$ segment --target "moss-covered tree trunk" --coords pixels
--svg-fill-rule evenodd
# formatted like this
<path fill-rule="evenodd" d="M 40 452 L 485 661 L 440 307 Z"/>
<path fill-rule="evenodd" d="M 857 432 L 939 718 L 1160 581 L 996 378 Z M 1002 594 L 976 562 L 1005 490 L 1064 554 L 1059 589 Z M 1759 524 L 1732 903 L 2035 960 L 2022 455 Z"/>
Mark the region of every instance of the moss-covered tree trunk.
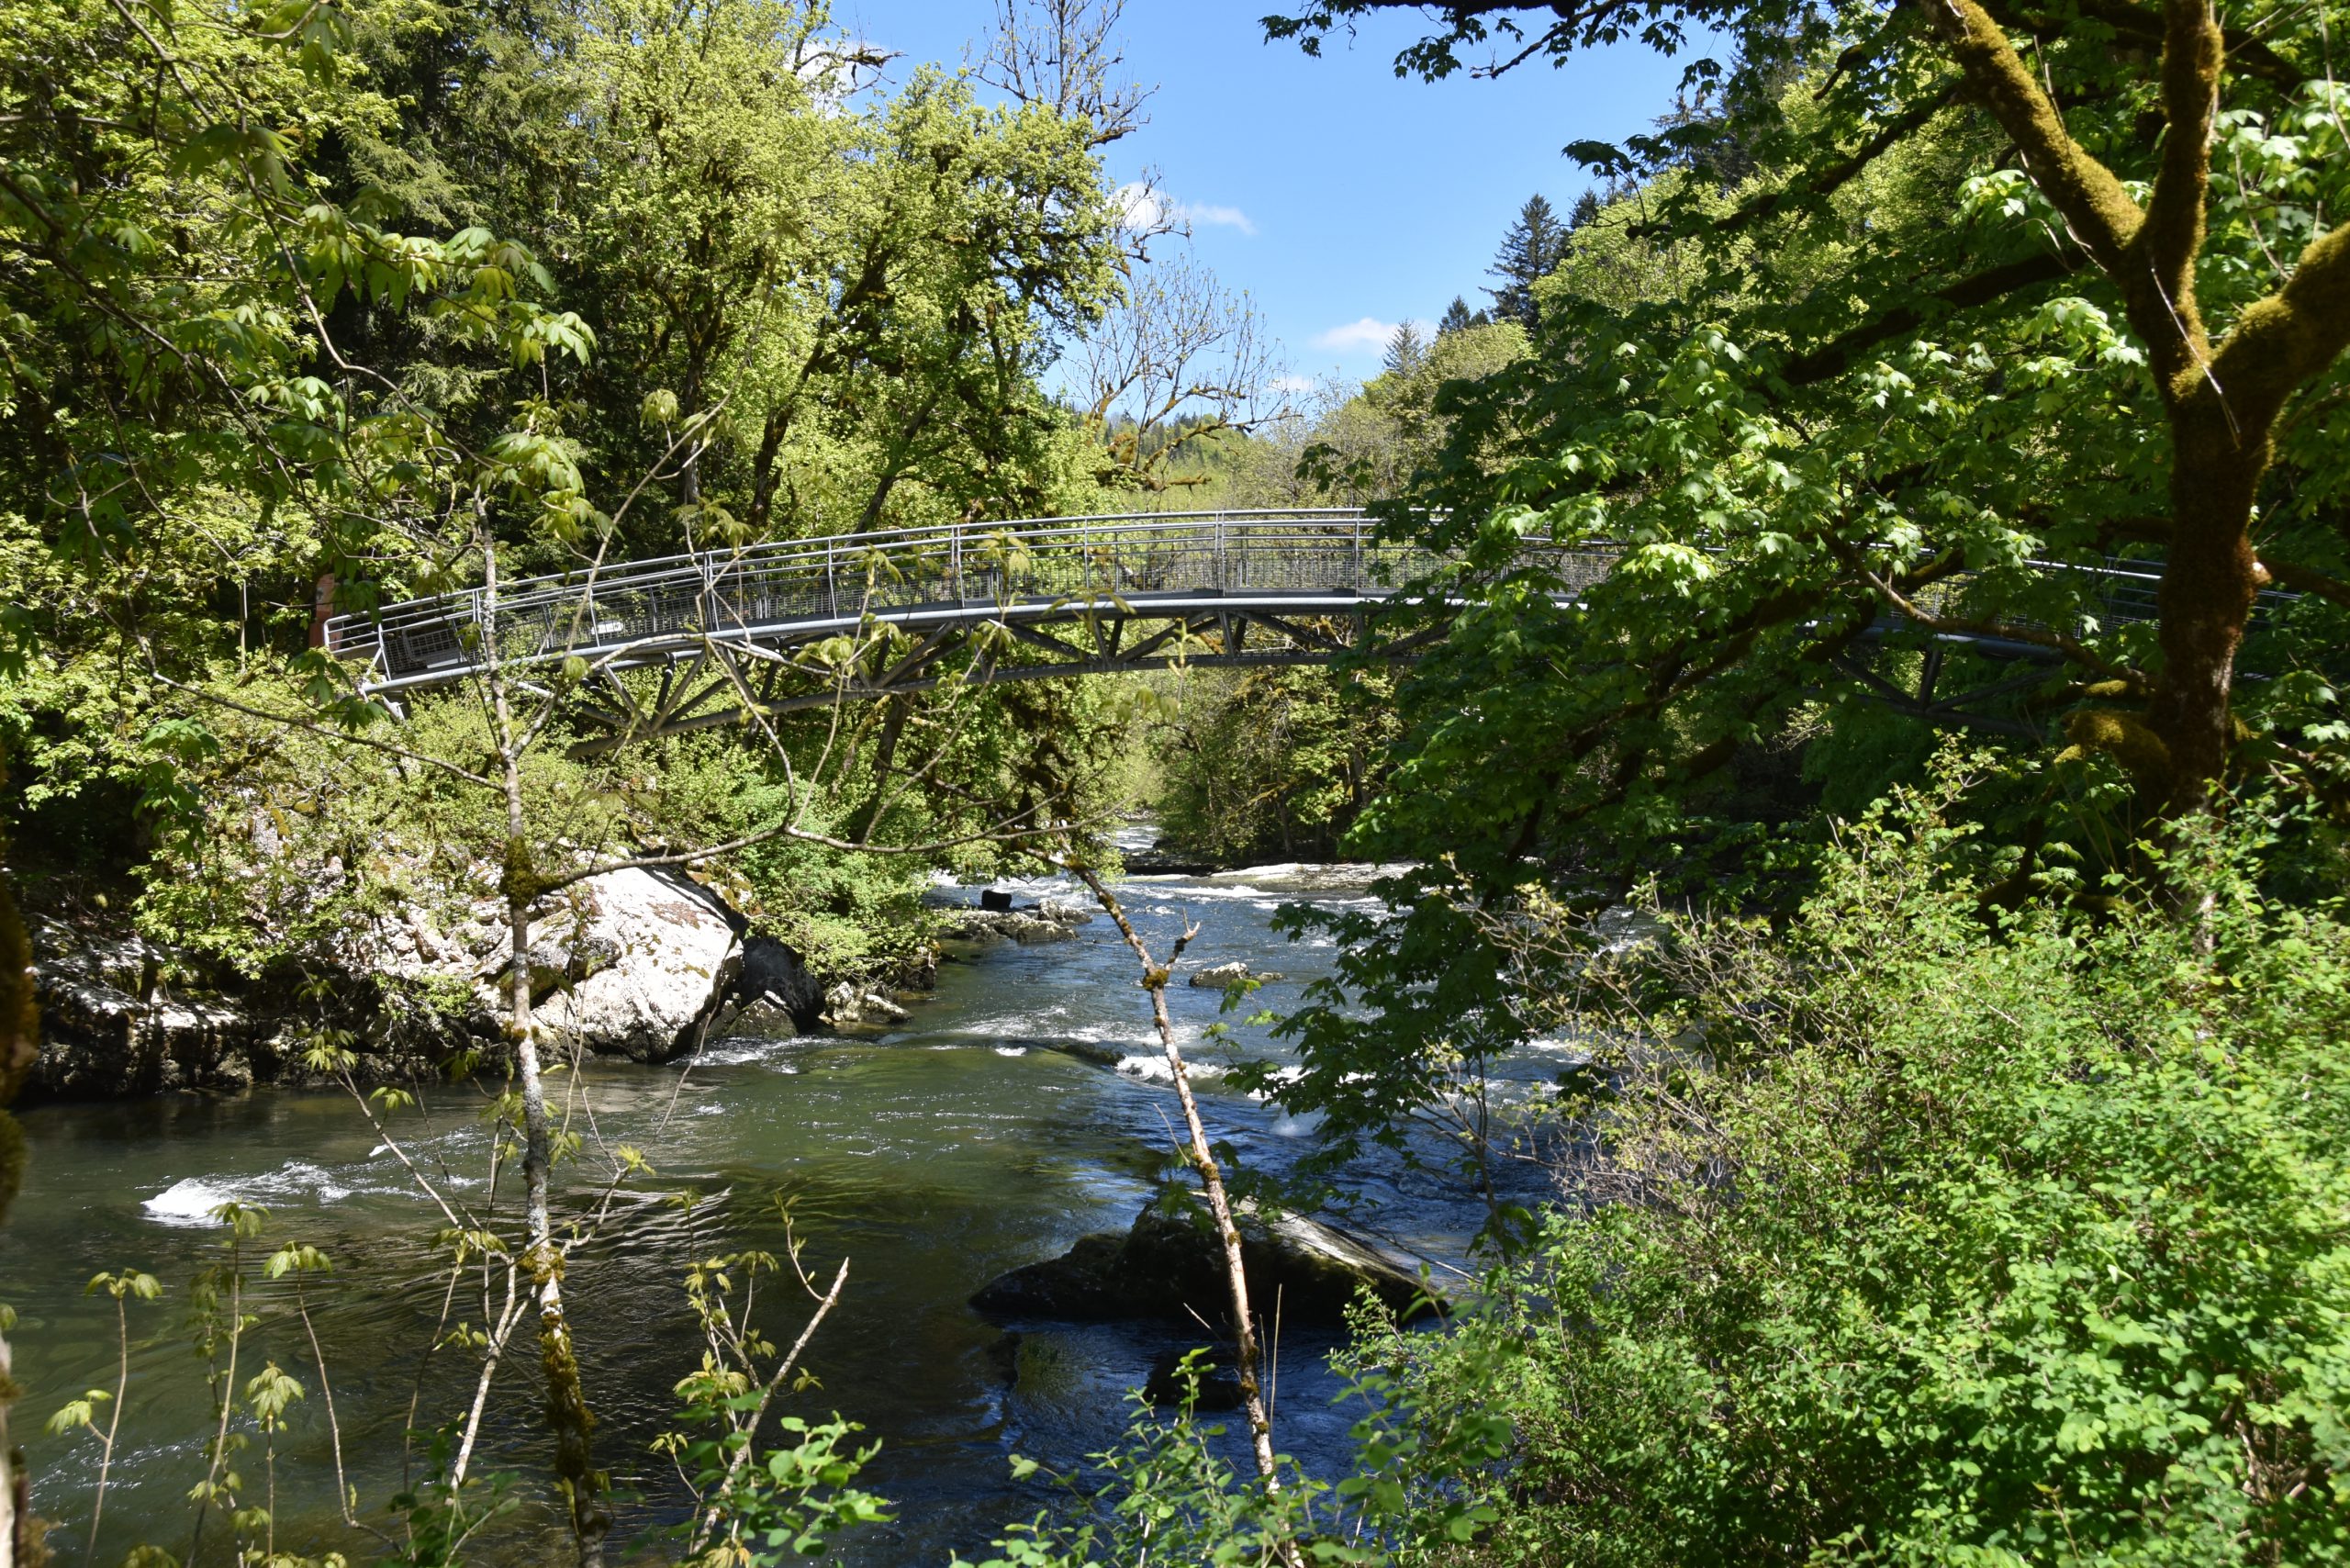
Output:
<path fill-rule="evenodd" d="M 2251 537 L 2262 483 L 2273 454 L 2273 429 L 2288 398 L 2350 346 L 2350 229 L 2336 227 L 2308 244 L 2277 291 L 2244 309 L 2222 339 L 2212 341 L 2197 296 L 2197 267 L 2205 243 L 2212 141 L 2227 51 L 2220 18 L 2207 0 L 2164 0 L 2160 95 L 2165 119 L 2159 168 L 2143 204 L 2067 132 L 2060 108 L 1979 0 L 1937 0 L 1920 8 L 1964 74 L 1968 93 L 2014 140 L 2032 178 L 2122 298 L 2163 398 L 2171 446 L 2167 563 L 2159 593 L 2161 666 L 2148 679 L 2142 711 L 2098 714 L 2074 732 L 2113 752 L 2131 769 L 2156 810 L 2176 814 L 2205 808 L 2226 776 L 2236 736 L 2231 699 L 2235 660 L 2265 573 Z"/>
<path fill-rule="evenodd" d="M 2174 812 L 2197 809 L 2225 774 L 2234 737 L 2232 696 L 2234 665 L 2264 574 L 2249 536 L 2256 488 L 2268 454 L 2266 434 L 2248 451 L 2228 431 L 2218 409 L 2200 407 L 2173 416 L 2172 535 L 2158 601 L 2163 663 L 2147 706 L 2147 722 L 2168 766 L 2166 810 Z"/>

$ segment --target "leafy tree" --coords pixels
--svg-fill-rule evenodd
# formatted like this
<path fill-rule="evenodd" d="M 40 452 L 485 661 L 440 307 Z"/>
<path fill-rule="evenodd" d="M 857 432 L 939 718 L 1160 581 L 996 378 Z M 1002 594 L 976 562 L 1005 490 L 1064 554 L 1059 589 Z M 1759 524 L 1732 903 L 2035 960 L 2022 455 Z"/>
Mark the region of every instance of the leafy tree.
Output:
<path fill-rule="evenodd" d="M 28 1157 L 23 1133 L 8 1109 L 38 1058 L 39 1016 L 32 981 L 32 956 L 6 871 L 14 868 L 6 857 L 10 846 L 0 836 L 0 1220 L 4 1220 L 21 1190 Z M 15 1391 L 12 1383 L 0 1389 L 0 1453 L 7 1454 L 0 1467 L 0 1540 L 15 1550 L 26 1532 L 16 1504 L 20 1489 L 15 1446 L 8 1441 L 7 1419 Z M 0 1302 L 0 1377 L 5 1379 L 12 1358 L 6 1337 L 16 1326 L 16 1314 L 12 1305 Z"/>
<path fill-rule="evenodd" d="M 1657 12 L 1604 4 L 1569 17 L 1502 6 L 1464 8 L 1399 57 L 1399 69 L 1445 74 L 1472 45 L 1504 45 L 1499 69 L 1637 34 L 1669 50 L 1711 28 L 1738 52 L 1689 65 L 1717 108 L 1619 146 L 1577 144 L 1576 154 L 1604 172 L 1659 175 L 1639 192 L 1640 225 L 1679 274 L 1669 295 L 1627 319 L 1589 308 L 1559 323 L 1550 357 L 1494 388 L 1486 407 L 1550 410 L 1514 464 L 1483 474 L 1461 465 L 1417 499 L 1449 506 L 1454 541 L 1484 525 L 1495 553 L 1524 537 L 1638 541 L 1572 641 L 1628 646 L 1651 678 L 1549 729 L 1576 761 L 1539 768 L 1519 814 L 1572 772 L 1618 801 L 1705 771 L 1838 666 L 1883 615 L 1928 631 L 2009 633 L 2062 661 L 2042 699 L 2073 745 L 2123 770 L 2147 812 L 2195 810 L 2234 770 L 2279 768 L 2331 790 L 2332 689 L 2289 633 L 2325 626 L 2338 586 L 2340 349 L 2350 336 L 2350 243 L 2319 216 L 2343 200 L 2342 102 L 2322 67 L 2333 9 L 2102 13 L 2031 24 L 1997 3 L 1921 13 L 1701 4 Z M 2089 561 L 2143 541 L 2164 558 L 2154 624 L 2125 623 L 2091 599 L 2092 578 L 2028 570 L 2032 558 Z M 1693 158 L 1733 137 L 1757 168 L 1734 196 L 1687 172 Z M 1270 24 L 1292 37 L 1384 6 L 1383 0 L 1341 0 Z M 2251 611 L 2265 582 L 2299 587 L 2311 600 L 2257 628 Z M 2234 672 L 2248 635 L 2269 682 L 2240 694 Z M 1594 698 L 1616 675 L 1570 684 Z"/>
<path fill-rule="evenodd" d="M 1439 457 L 1455 433 L 1448 386 L 1477 382 L 1504 369 L 1527 353 L 1528 336 L 1515 322 L 1505 320 L 1439 334 L 1363 386 L 1359 394 L 1326 412 L 1315 421 L 1301 457 L 1302 472 L 1333 495 L 1358 503 L 1393 499 L 1405 493 L 1416 472 Z"/>
<path fill-rule="evenodd" d="M 1288 1027 L 1308 1070 L 1269 1090 L 1292 1109 L 1320 1112 L 1335 1155 L 1475 1093 L 1489 1062 L 1538 1036 L 1513 1012 L 1510 957 L 1467 912 L 1510 897 L 1536 867 L 1559 897 L 1605 897 L 1654 868 L 1700 898 L 1789 907 L 1813 874 L 1824 823 L 1802 806 L 1756 812 L 1735 793 L 1741 759 L 1800 754 L 1863 795 L 1923 758 L 1930 727 L 1963 727 L 2005 745 L 1969 781 L 1986 862 L 1974 884 L 1994 908 L 2051 896 L 2104 909 L 2148 896 L 2195 908 L 2144 846 L 2256 784 L 2303 793 L 2307 886 L 2336 887 L 2345 732 L 2334 679 L 2342 637 L 2344 339 L 2350 338 L 2350 248 L 2324 218 L 2350 196 L 2342 94 L 2322 67 L 2336 8 L 2034 19 L 2028 74 L 1993 8 L 1949 13 L 1735 6 L 1458 9 L 1399 58 L 1399 68 L 1440 76 L 1495 43 L 1502 66 L 1648 33 L 1661 48 L 1716 28 L 1737 53 L 1690 65 L 1711 106 L 1622 145 L 1575 150 L 1617 184 L 1545 282 L 1536 353 L 1438 398 L 1444 442 L 1389 508 L 1395 536 L 1466 556 L 1423 585 L 1446 635 L 1398 686 L 1401 739 L 1349 841 L 1356 854 L 1420 864 L 1384 887 L 1389 913 L 1335 916 L 1338 975 Z M 2155 586 L 2134 610 L 2088 571 L 2118 554 Z M 1382 7 L 1364 0 L 1275 19 L 1293 37 Z M 1754 172 L 1727 189 L 1701 156 L 1729 136 Z M 2259 580 L 2301 595 L 2251 613 Z M 2027 655 L 1993 662 L 1947 639 Z"/>
<path fill-rule="evenodd" d="M 1429 341 L 1417 323 L 1407 320 L 1396 326 L 1385 347 L 1382 358 L 1382 374 L 1393 376 L 1408 376 L 1418 369 L 1427 357 Z"/>

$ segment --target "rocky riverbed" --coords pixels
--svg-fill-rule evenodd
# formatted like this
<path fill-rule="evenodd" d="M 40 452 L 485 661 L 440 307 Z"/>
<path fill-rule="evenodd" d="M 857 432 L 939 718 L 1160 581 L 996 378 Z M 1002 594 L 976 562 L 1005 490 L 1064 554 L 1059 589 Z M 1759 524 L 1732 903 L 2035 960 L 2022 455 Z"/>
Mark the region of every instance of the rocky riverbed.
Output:
<path fill-rule="evenodd" d="M 460 1050 L 475 1050 L 494 1066 L 503 1050 L 510 941 L 501 905 L 481 900 L 453 920 L 434 921 L 420 905 L 379 917 L 348 933 L 330 959 L 304 972 L 246 977 L 133 936 L 43 918 L 33 924 L 45 1043 L 27 1100 L 115 1098 L 174 1091 L 310 1085 L 321 1080 L 304 1057 L 323 1028 L 349 1037 L 362 1081 L 404 1081 L 430 1072 Z M 934 984 L 936 953 L 882 977 L 824 975 L 786 944 L 751 930 L 751 922 L 722 893 L 684 872 L 629 868 L 584 880 L 534 910 L 529 958 L 537 1022 L 591 1054 L 656 1065 L 690 1056 L 713 1036 L 745 1028 L 849 1028 L 904 1023 L 907 996 Z M 953 904 L 934 912 L 938 937 L 965 946 L 1004 940 L 1024 945 L 1069 940 L 1092 913 L 1063 900 L 994 908 Z"/>

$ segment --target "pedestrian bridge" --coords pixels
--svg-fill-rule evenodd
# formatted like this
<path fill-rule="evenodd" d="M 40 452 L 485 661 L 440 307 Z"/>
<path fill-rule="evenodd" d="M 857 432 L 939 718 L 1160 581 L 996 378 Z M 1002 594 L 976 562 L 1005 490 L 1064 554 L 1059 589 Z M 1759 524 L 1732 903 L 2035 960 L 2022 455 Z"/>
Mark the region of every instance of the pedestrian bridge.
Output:
<path fill-rule="evenodd" d="M 948 526 L 766 543 L 530 579 L 331 619 L 325 644 L 338 656 L 364 664 L 364 689 L 388 698 L 477 678 L 493 649 L 514 679 L 539 683 L 558 664 L 585 674 L 572 703 L 595 748 L 738 722 L 752 710 L 778 712 L 924 689 L 946 679 L 985 682 L 1138 671 L 1172 666 L 1311 665 L 1353 650 L 1408 659 L 1442 632 L 1416 618 L 1388 635 L 1380 614 L 1400 588 L 1441 564 L 1432 553 L 1383 540 L 1362 510 L 1337 509 L 1124 515 Z M 2107 621 L 2150 618 L 2160 566 L 2131 562 L 2098 571 Z M 1916 696 L 1886 689 L 1922 718 L 2005 729 L 2012 722 L 1970 711 L 1970 703 L 2018 686 L 1936 697 L 1937 653 Z M 1613 569 L 1617 546 L 1540 547 L 1570 603 Z M 878 623 L 905 633 L 885 663 L 841 659 L 842 642 Z M 2046 659 L 2050 651 L 2035 644 L 1955 634 L 1943 638 L 2002 658 Z"/>

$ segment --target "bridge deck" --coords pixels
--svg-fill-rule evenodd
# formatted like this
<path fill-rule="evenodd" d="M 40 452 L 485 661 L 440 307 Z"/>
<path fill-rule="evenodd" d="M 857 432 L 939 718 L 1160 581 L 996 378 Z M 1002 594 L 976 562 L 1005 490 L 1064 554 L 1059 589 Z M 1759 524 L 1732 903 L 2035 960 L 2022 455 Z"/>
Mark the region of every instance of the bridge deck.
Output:
<path fill-rule="evenodd" d="M 1362 628 L 1386 599 L 1440 563 L 1427 552 L 1382 541 L 1363 511 L 1344 508 L 1267 511 L 1126 515 L 948 526 L 762 544 L 523 580 L 504 587 L 493 605 L 480 588 L 330 620 L 326 635 L 331 652 L 366 665 L 365 689 L 382 694 L 456 683 L 478 672 L 494 608 L 496 644 L 506 665 L 526 666 L 575 656 L 586 660 L 624 710 L 633 704 L 617 676 L 631 669 L 707 665 L 715 655 L 791 652 L 878 620 L 916 634 L 920 655 L 850 694 L 868 696 L 932 685 L 937 658 L 982 624 L 1003 628 L 1045 662 L 989 662 L 980 678 L 1007 679 L 1148 667 L 1171 663 L 1318 663 L 1347 646 L 1326 629 L 1333 620 Z M 2152 618 L 2159 565 L 2113 562 L 2101 568 L 2049 566 L 2043 570 L 2093 573 L 2098 612 L 2108 623 Z M 740 711 L 671 699 L 666 678 L 654 712 L 610 711 L 628 734 L 661 733 L 728 721 Z M 1542 549 L 1570 601 L 1606 576 L 1621 554 L 1615 546 Z M 1961 639 L 1999 657 L 2046 657 L 2045 648 L 1989 639 Z M 759 701 L 775 708 L 832 698 L 775 698 L 776 666 L 768 664 Z M 1075 644 L 1044 628 L 1081 623 Z M 725 682 L 739 694 L 744 686 L 738 669 Z"/>

